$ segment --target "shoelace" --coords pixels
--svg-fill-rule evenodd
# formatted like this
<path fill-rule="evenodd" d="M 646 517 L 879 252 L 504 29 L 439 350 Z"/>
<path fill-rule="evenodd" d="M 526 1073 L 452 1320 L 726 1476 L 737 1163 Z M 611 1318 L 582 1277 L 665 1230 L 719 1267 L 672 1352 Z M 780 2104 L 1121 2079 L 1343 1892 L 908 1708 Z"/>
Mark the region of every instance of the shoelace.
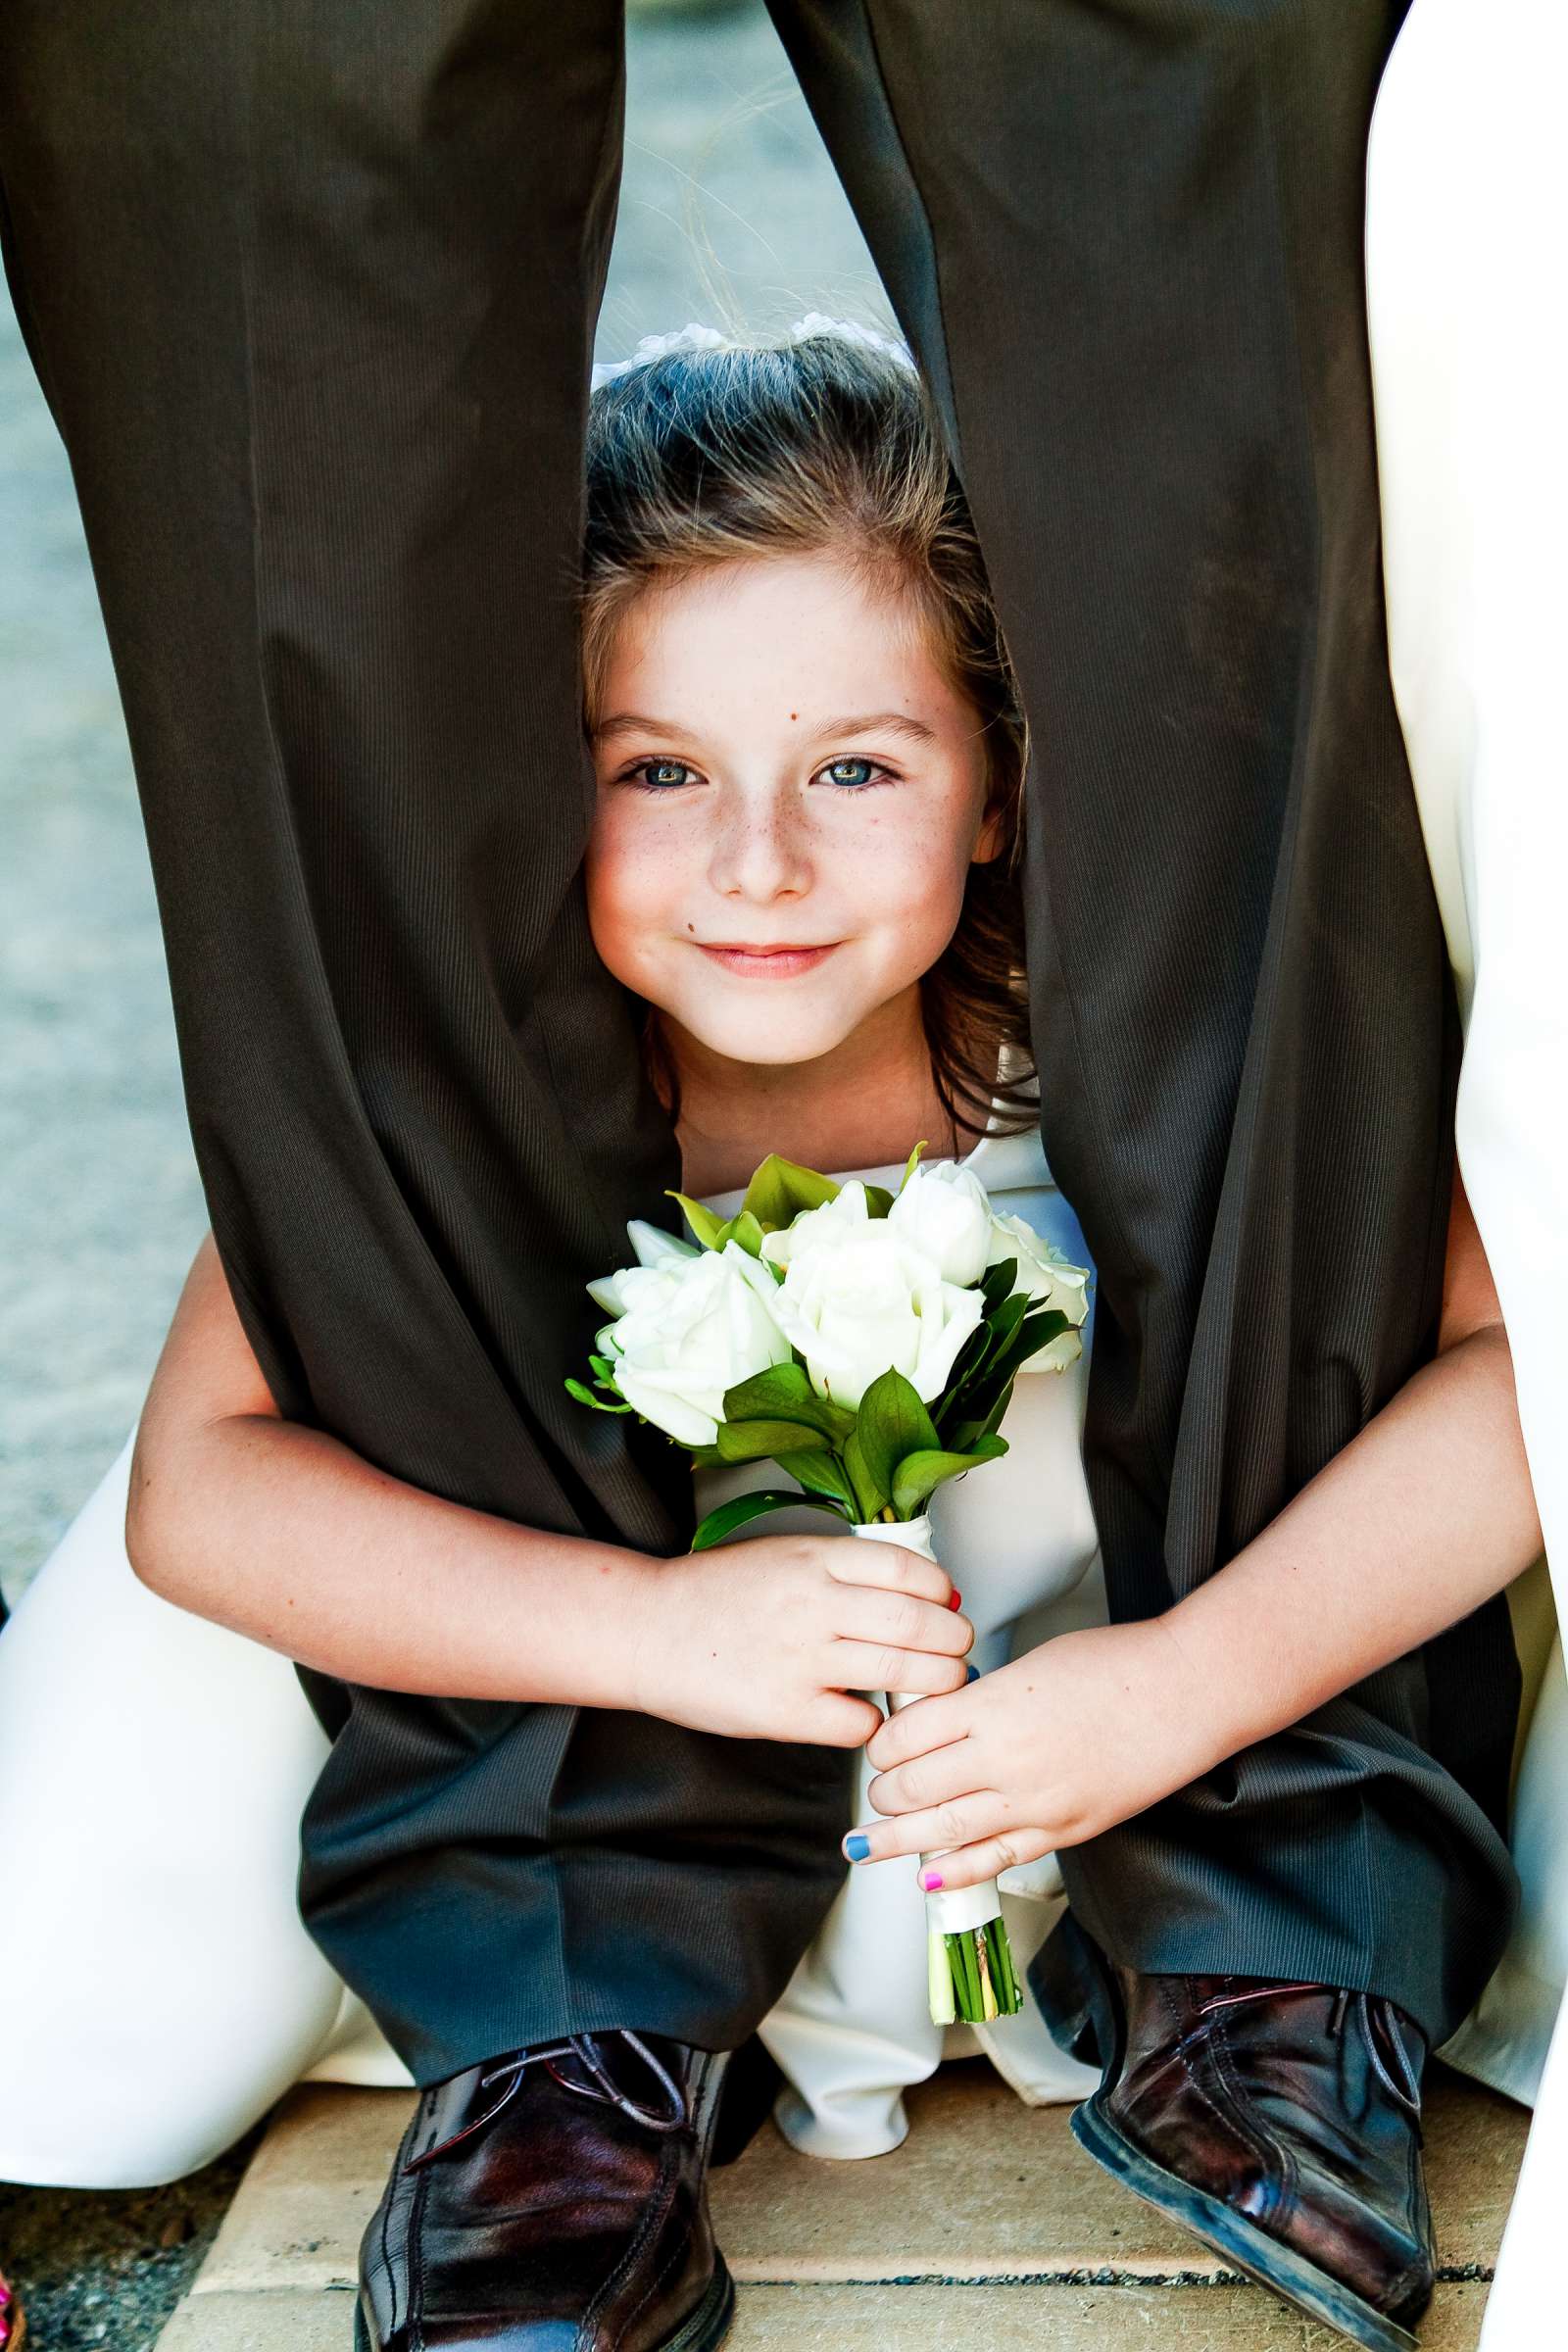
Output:
<path fill-rule="evenodd" d="M 686 2090 L 636 2033 L 620 2028 L 612 2035 L 632 2049 L 665 2092 L 668 2106 L 662 2111 L 642 2105 L 618 2083 L 602 2057 L 599 2044 L 604 2035 L 581 2034 L 520 2051 L 480 2078 L 480 2088 L 519 2076 L 530 2066 L 542 2062 L 554 2080 L 570 2092 L 611 2104 L 656 2132 L 675 2132 L 688 2122 L 690 2113 Z M 583 2082 L 562 2071 L 556 2060 L 574 2055 L 591 2080 Z"/>
<path fill-rule="evenodd" d="M 1329 2021 L 1330 2034 L 1342 2033 L 1347 2016 L 1353 2007 L 1368 2058 L 1376 2076 L 1396 2103 L 1418 2125 L 1420 2116 L 1419 2075 L 1402 2038 L 1396 2012 L 1385 1998 L 1365 1992 L 1337 1987 Z M 1321 1996 L 1327 1988 L 1317 1984 L 1269 1984 L 1239 1992 L 1212 1996 L 1199 2007 L 1199 2015 L 1205 2018 L 1219 2011 L 1261 2000 L 1296 1994 Z M 1379 2048 L 1373 2013 L 1374 2002 L 1403 2080 L 1396 2080 Z"/>
<path fill-rule="evenodd" d="M 457 2129 L 409 2157 L 402 2168 L 407 2173 L 418 2172 L 485 2130 L 514 2097 L 529 2068 L 541 2064 L 563 2089 L 610 2105 L 656 2133 L 678 2132 L 692 2120 L 688 2092 L 636 2032 L 620 2028 L 606 2034 L 575 2034 L 519 2050 L 479 2077 L 479 2091 L 496 2090 L 491 2103 Z M 667 2104 L 662 2109 L 640 2103 L 613 2076 L 599 2045 L 608 2040 L 626 2043 L 663 2091 Z M 563 2062 L 574 2059 L 588 2080 L 563 2070 Z"/>

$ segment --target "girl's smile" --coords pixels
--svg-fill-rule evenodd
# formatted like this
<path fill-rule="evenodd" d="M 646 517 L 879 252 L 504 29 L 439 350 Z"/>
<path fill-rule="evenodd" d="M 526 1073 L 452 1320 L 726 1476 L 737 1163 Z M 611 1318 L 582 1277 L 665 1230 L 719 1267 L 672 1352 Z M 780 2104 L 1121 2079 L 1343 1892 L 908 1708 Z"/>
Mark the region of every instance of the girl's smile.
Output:
<path fill-rule="evenodd" d="M 817 946 L 790 947 L 781 943 L 754 949 L 728 943 L 697 943 L 703 951 L 725 968 L 747 977 L 779 979 L 793 976 L 813 969 L 833 952 L 838 941 Z"/>

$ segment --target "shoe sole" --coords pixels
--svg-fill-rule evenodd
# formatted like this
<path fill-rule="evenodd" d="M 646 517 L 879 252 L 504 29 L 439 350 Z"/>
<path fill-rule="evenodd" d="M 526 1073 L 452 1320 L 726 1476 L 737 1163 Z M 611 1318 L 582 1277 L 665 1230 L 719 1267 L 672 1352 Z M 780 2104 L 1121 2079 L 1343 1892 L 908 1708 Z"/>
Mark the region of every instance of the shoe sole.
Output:
<path fill-rule="evenodd" d="M 734 2320 L 735 2286 L 721 2254 L 715 2253 L 715 2272 L 701 2303 L 672 2335 L 664 2339 L 658 2352 L 712 2352 L 726 2339 Z M 372 2352 L 363 2305 L 357 2303 L 355 2315 L 355 2352 Z"/>
<path fill-rule="evenodd" d="M 1149 2204 L 1176 2219 L 1245 2275 L 1373 2352 L 1418 2352 L 1418 2338 L 1219 2200 L 1196 2188 L 1148 2157 L 1090 2100 L 1076 2109 L 1069 2120 L 1073 2134 L 1088 2153 Z"/>
<path fill-rule="evenodd" d="M 735 2301 L 735 2285 L 722 2257 L 715 2249 L 715 2266 L 713 2278 L 702 2303 L 675 2334 L 667 2338 L 660 2352 L 710 2352 L 724 2341 L 733 2324 Z"/>

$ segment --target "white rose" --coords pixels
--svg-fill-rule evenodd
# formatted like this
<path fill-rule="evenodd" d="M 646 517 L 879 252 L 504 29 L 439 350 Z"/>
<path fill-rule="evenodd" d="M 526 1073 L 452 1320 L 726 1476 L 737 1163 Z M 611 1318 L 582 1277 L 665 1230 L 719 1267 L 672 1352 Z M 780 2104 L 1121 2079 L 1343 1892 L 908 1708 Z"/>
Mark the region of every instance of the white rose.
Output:
<path fill-rule="evenodd" d="M 785 1269 L 797 1254 L 871 1222 L 864 1184 L 860 1179 L 851 1179 L 842 1186 L 835 1198 L 815 1208 L 797 1212 L 790 1226 L 764 1234 L 761 1246 L 762 1255 L 769 1263 Z"/>
<path fill-rule="evenodd" d="M 935 1262 L 943 1279 L 959 1287 L 977 1284 L 987 1263 L 993 1214 L 985 1188 L 970 1170 L 951 1161 L 928 1166 L 916 1162 L 893 1202 L 888 1218 L 906 1240 Z"/>
<path fill-rule="evenodd" d="M 1088 1313 L 1088 1270 L 1073 1262 L 1016 1215 L 993 1215 L 987 1265 L 993 1265 L 1016 1257 L 1017 1266 L 1012 1296 L 1027 1292 L 1033 1306 L 1049 1308 L 1066 1315 L 1070 1328 L 1029 1359 L 1024 1370 L 1064 1370 L 1083 1354 L 1079 1331 Z"/>
<path fill-rule="evenodd" d="M 642 1219 L 628 1220 L 626 1229 L 639 1264 L 643 1266 L 662 1266 L 678 1259 L 690 1258 L 703 1253 L 700 1245 Z"/>
<path fill-rule="evenodd" d="M 892 1367 L 907 1377 L 924 1402 L 933 1402 L 947 1386 L 957 1351 L 982 1318 L 982 1294 L 944 1282 L 935 1263 L 911 1247 L 887 1219 L 846 1216 L 834 1221 L 821 1209 L 808 1215 L 819 1220 L 808 1242 L 792 1248 L 785 1276 L 769 1304 L 781 1331 L 803 1357 L 814 1389 L 849 1409 L 857 1407 L 869 1384 Z"/>
<path fill-rule="evenodd" d="M 727 1389 L 769 1367 L 790 1360 L 791 1349 L 769 1308 L 775 1278 L 732 1239 L 721 1252 L 704 1250 L 657 1251 L 658 1262 L 628 1268 L 588 1287 L 600 1303 L 612 1303 L 618 1317 L 598 1334 L 598 1350 L 612 1357 L 616 1388 L 630 1405 L 684 1446 L 697 1446 L 713 1444 Z"/>
<path fill-rule="evenodd" d="M 644 1220 L 629 1220 L 626 1229 L 637 1259 L 637 1265 L 589 1282 L 586 1286 L 590 1295 L 609 1314 L 619 1316 L 630 1302 L 623 1288 L 626 1275 L 635 1275 L 639 1270 L 668 1266 L 703 1254 L 697 1246 Z"/>

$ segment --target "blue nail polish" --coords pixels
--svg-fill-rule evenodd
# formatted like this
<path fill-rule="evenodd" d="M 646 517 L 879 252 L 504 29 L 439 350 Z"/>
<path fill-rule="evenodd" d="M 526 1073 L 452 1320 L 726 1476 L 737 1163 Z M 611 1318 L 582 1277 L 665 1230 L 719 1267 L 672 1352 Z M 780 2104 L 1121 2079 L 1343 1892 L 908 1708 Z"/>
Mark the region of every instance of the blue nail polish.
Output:
<path fill-rule="evenodd" d="M 845 1838 L 845 1851 L 850 1859 L 855 1862 L 866 1861 L 870 1853 L 870 1844 L 868 1837 L 856 1832 Z"/>
<path fill-rule="evenodd" d="M 979 1669 L 972 1664 L 966 1666 L 966 1674 L 967 1682 L 972 1683 L 979 1679 Z"/>

